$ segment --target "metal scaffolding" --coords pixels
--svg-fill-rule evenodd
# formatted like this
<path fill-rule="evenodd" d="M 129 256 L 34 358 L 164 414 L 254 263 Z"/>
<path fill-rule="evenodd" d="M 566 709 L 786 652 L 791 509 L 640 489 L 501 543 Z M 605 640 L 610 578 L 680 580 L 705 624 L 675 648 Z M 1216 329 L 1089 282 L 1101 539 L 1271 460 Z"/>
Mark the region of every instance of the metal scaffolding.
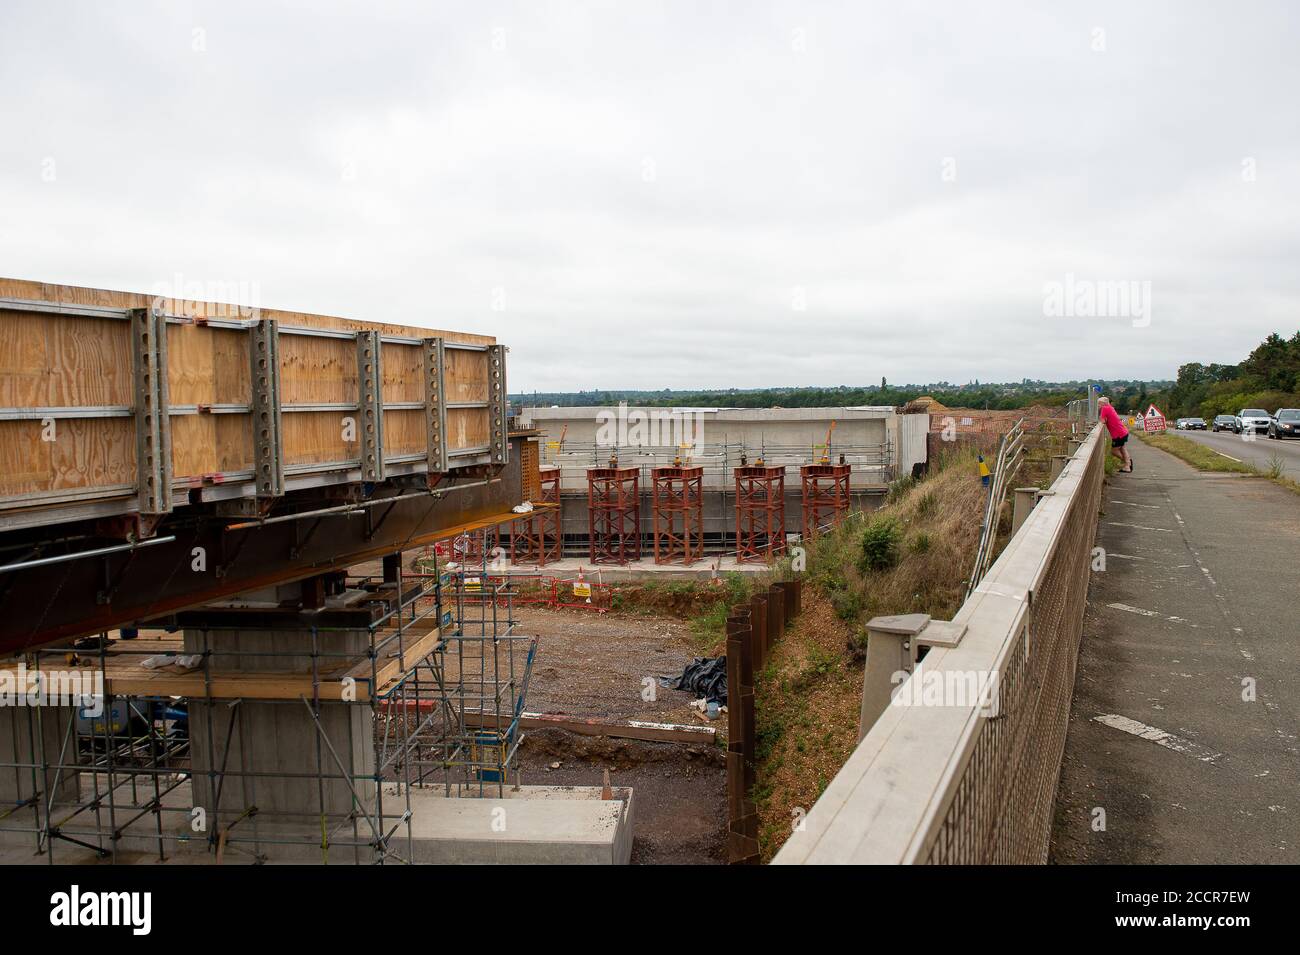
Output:
<path fill-rule="evenodd" d="M 562 559 L 563 538 L 561 524 L 560 471 L 557 467 L 540 471 L 540 491 L 538 500 L 533 501 L 533 510 L 529 516 L 513 522 L 510 533 L 510 557 L 513 564 L 527 563 L 540 566 Z"/>
<path fill-rule="evenodd" d="M 639 480 L 639 469 L 635 467 L 620 467 L 616 466 L 587 469 L 589 523 L 589 558 L 592 564 L 624 564 L 641 559 L 641 547 Z"/>
<path fill-rule="evenodd" d="M 95 686 L 97 695 L 12 708 L 0 735 L 0 848 L 30 847 L 44 862 L 85 861 L 81 849 L 111 861 L 146 852 L 163 861 L 180 849 L 207 849 L 216 862 L 281 860 L 366 863 L 411 862 L 414 850 L 412 792 L 434 788 L 449 796 L 503 795 L 521 737 L 518 728 L 538 639 L 516 634 L 510 581 L 489 582 L 486 563 L 447 572 L 433 558 L 419 573 L 404 572 L 398 559 L 386 560 L 384 576 L 326 575 L 319 625 L 303 626 L 311 612 L 270 607 L 212 608 L 176 616 L 170 633 L 106 634 L 66 647 L 40 649 L 0 665 L 0 680 L 34 671 L 36 687 Z"/>
<path fill-rule="evenodd" d="M 738 562 L 771 562 L 786 551 L 785 520 L 784 467 L 758 464 L 735 468 L 736 520 L 736 558 Z"/>
<path fill-rule="evenodd" d="M 850 481 L 851 467 L 847 465 L 815 464 L 801 467 L 803 535 L 805 540 L 810 540 L 839 524 L 847 514 L 850 506 Z"/>
<path fill-rule="evenodd" d="M 703 467 L 659 467 L 652 470 L 652 509 L 654 540 L 654 559 L 657 564 L 679 563 L 688 566 L 703 557 L 703 493 L 702 489 Z"/>

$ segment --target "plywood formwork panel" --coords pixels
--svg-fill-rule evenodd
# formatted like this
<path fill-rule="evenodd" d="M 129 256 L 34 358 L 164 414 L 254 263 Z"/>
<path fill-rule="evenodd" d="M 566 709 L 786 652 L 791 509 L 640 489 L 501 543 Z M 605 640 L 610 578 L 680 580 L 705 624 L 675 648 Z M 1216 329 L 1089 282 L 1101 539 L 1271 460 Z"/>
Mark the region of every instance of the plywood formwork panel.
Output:
<path fill-rule="evenodd" d="M 125 323 L 72 316 L 62 317 L 57 323 L 31 313 L 0 309 L 0 407 L 56 407 L 86 405 L 130 405 L 133 393 L 129 330 Z"/>
<path fill-rule="evenodd" d="M 172 422 L 173 474 L 178 482 L 196 483 L 204 479 L 250 471 L 253 467 L 253 452 L 249 416 L 245 414 L 193 415 L 173 415 Z"/>
<path fill-rule="evenodd" d="M 0 277 L 0 298 L 13 298 L 45 301 L 59 304 L 96 306 L 115 308 L 142 308 L 157 304 L 170 314 L 214 318 L 253 318 L 251 310 L 228 304 L 167 298 L 149 294 L 69 286 Z M 441 337 L 449 341 L 485 346 L 495 342 L 495 337 L 438 329 L 422 325 L 395 324 L 379 321 L 361 320 L 279 309 L 257 308 L 256 317 L 276 320 L 286 325 L 312 328 L 351 331 L 379 329 L 385 335 L 409 337 Z"/>
<path fill-rule="evenodd" d="M 166 407 L 170 433 L 147 439 L 158 442 L 172 468 L 163 478 L 179 488 L 246 480 L 258 463 L 254 383 L 251 355 L 252 328 L 275 328 L 276 407 L 281 410 L 276 447 L 285 472 L 299 478 L 359 464 L 363 456 L 362 433 L 367 414 L 382 416 L 380 455 L 422 469 L 427 458 L 429 426 L 426 408 L 425 339 L 443 339 L 442 395 L 450 467 L 483 461 L 473 454 L 489 444 L 492 415 L 488 408 L 491 337 L 269 309 L 244 310 L 218 303 L 170 301 L 143 294 L 69 287 L 0 278 L 0 343 L 0 510 L 99 500 L 133 501 L 141 450 L 136 438 L 150 407 Z M 358 330 L 380 335 L 378 403 L 369 405 L 360 379 Z M 152 309 L 167 317 L 138 324 L 126 309 Z M 161 330 L 148 355 L 140 359 L 141 338 L 155 327 Z M 156 360 L 160 369 L 156 385 L 141 377 Z M 139 395 L 144 397 L 144 419 L 136 420 Z M 53 439 L 45 426 L 55 421 Z"/>
<path fill-rule="evenodd" d="M 384 403 L 422 402 L 424 398 L 423 379 L 423 352 L 419 346 L 385 342 L 381 347 L 382 396 Z"/>
<path fill-rule="evenodd" d="M 384 438 L 383 445 L 386 459 L 416 454 L 424 454 L 427 448 L 427 441 L 424 410 L 389 410 L 384 412 Z"/>
<path fill-rule="evenodd" d="M 477 408 L 470 409 L 454 408 L 447 411 L 447 431 L 449 448 L 453 454 L 460 450 L 481 448 L 488 445 L 489 435 L 488 410 Z"/>
<path fill-rule="evenodd" d="M 119 492 L 134 485 L 136 474 L 134 453 L 135 437 L 132 418 L 112 418 L 59 420 L 54 427 L 51 440 L 45 440 L 49 433 L 40 420 L 0 421 L 0 497 L 98 488 Z"/>
<path fill-rule="evenodd" d="M 488 401 L 488 357 L 486 352 L 448 349 L 444 365 L 444 379 L 448 403 L 484 402 Z"/>
<path fill-rule="evenodd" d="M 358 398 L 358 372 L 356 346 L 353 340 L 281 334 L 280 339 L 281 399 L 284 404 L 355 403 Z"/>
<path fill-rule="evenodd" d="M 169 400 L 172 405 L 248 404 L 251 399 L 248 340 L 245 333 L 234 330 L 203 326 L 171 325 L 167 331 Z M 130 354 L 124 357 L 128 374 L 130 369 Z M 126 402 L 131 401 L 128 381 Z M 103 325 L 108 324 L 102 320 L 91 320 Z"/>
<path fill-rule="evenodd" d="M 285 466 L 289 467 L 314 463 L 328 464 L 360 460 L 359 425 L 354 424 L 349 428 L 345 423 L 345 418 L 356 419 L 356 412 L 325 411 L 321 412 L 300 412 L 284 415 L 282 421 Z M 350 434 L 352 441 L 343 440 Z"/>

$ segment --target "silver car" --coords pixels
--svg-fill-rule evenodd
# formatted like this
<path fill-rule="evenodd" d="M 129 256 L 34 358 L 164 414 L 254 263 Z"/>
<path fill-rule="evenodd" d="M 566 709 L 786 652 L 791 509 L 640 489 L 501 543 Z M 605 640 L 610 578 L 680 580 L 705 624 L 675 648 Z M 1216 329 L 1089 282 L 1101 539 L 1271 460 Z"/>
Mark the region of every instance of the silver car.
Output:
<path fill-rule="evenodd" d="M 1274 418 L 1266 411 L 1261 409 L 1244 409 L 1238 412 L 1237 418 L 1240 422 L 1240 428 L 1242 433 L 1252 432 L 1258 434 L 1268 434 Z"/>

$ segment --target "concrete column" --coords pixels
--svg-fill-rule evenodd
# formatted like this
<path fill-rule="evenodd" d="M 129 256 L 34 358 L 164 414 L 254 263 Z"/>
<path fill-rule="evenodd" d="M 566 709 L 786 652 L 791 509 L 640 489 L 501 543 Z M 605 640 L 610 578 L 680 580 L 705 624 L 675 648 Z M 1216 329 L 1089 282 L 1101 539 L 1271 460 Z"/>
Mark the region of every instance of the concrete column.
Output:
<path fill-rule="evenodd" d="M 1068 439 L 1068 452 L 1070 456 L 1074 456 L 1083 445 L 1083 441 L 1075 438 Z"/>
<path fill-rule="evenodd" d="M 1012 535 L 1019 530 L 1037 502 L 1039 491 L 1038 487 L 1023 487 L 1014 489 Z"/>
<path fill-rule="evenodd" d="M 78 794 L 77 773 L 65 770 L 60 774 L 54 767 L 62 761 L 65 765 L 76 764 L 78 751 L 75 727 L 69 736 L 69 727 L 76 717 L 76 708 L 69 706 L 43 706 L 38 708 L 27 706 L 0 706 L 0 813 L 31 797 L 39 790 L 45 800 L 53 790 L 56 804 L 76 803 Z M 29 814 L 20 820 L 19 825 L 28 826 L 33 822 Z"/>
<path fill-rule="evenodd" d="M 867 623 L 868 642 L 862 701 L 860 713 L 859 742 L 864 737 L 889 704 L 892 692 L 898 684 L 893 677 L 900 671 L 912 673 L 916 653 L 915 638 L 929 624 L 931 617 L 927 613 L 874 617 Z"/>
<path fill-rule="evenodd" d="M 1054 455 L 1051 459 L 1051 480 L 1054 482 L 1062 473 L 1067 463 L 1072 459 L 1067 455 Z"/>
<path fill-rule="evenodd" d="M 319 727 L 329 741 L 322 740 L 311 711 L 300 699 L 268 701 L 254 699 L 205 701 L 199 696 L 190 700 L 189 718 L 193 772 L 194 805 L 206 809 L 211 819 L 215 809 L 224 825 L 254 804 L 262 812 L 294 813 L 293 817 L 258 819 L 262 833 L 270 826 L 301 827 L 320 817 L 323 791 L 324 812 L 337 817 L 353 811 L 354 789 L 363 812 L 374 812 L 374 785 L 365 779 L 327 778 L 319 785 L 318 775 L 343 776 L 331 748 L 349 777 L 368 776 L 374 771 L 371 709 L 365 705 L 324 700 L 320 704 Z M 206 646 L 215 651 L 241 651 L 239 656 L 213 654 L 210 664 L 214 673 L 278 671 L 311 674 L 311 631 L 291 630 L 208 630 Z M 368 650 L 371 638 L 367 630 L 318 631 L 316 640 L 319 651 L 361 658 Z M 205 645 L 203 630 L 184 631 L 185 653 L 202 653 Z M 318 659 L 318 672 L 344 668 L 345 658 L 332 656 Z M 244 773 L 282 774 L 254 777 Z M 322 676 L 322 684 L 338 677 Z"/>

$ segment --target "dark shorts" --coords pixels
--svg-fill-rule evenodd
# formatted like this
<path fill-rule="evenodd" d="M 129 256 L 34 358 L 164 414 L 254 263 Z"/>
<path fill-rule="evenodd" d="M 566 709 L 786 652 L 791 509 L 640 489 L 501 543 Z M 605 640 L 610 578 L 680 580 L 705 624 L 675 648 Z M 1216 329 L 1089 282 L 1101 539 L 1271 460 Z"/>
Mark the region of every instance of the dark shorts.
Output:
<path fill-rule="evenodd" d="M 1111 438 L 1111 444 L 1112 448 L 1117 449 L 1123 447 L 1129 438 L 1128 433 L 1123 436 L 1118 438 Z"/>

